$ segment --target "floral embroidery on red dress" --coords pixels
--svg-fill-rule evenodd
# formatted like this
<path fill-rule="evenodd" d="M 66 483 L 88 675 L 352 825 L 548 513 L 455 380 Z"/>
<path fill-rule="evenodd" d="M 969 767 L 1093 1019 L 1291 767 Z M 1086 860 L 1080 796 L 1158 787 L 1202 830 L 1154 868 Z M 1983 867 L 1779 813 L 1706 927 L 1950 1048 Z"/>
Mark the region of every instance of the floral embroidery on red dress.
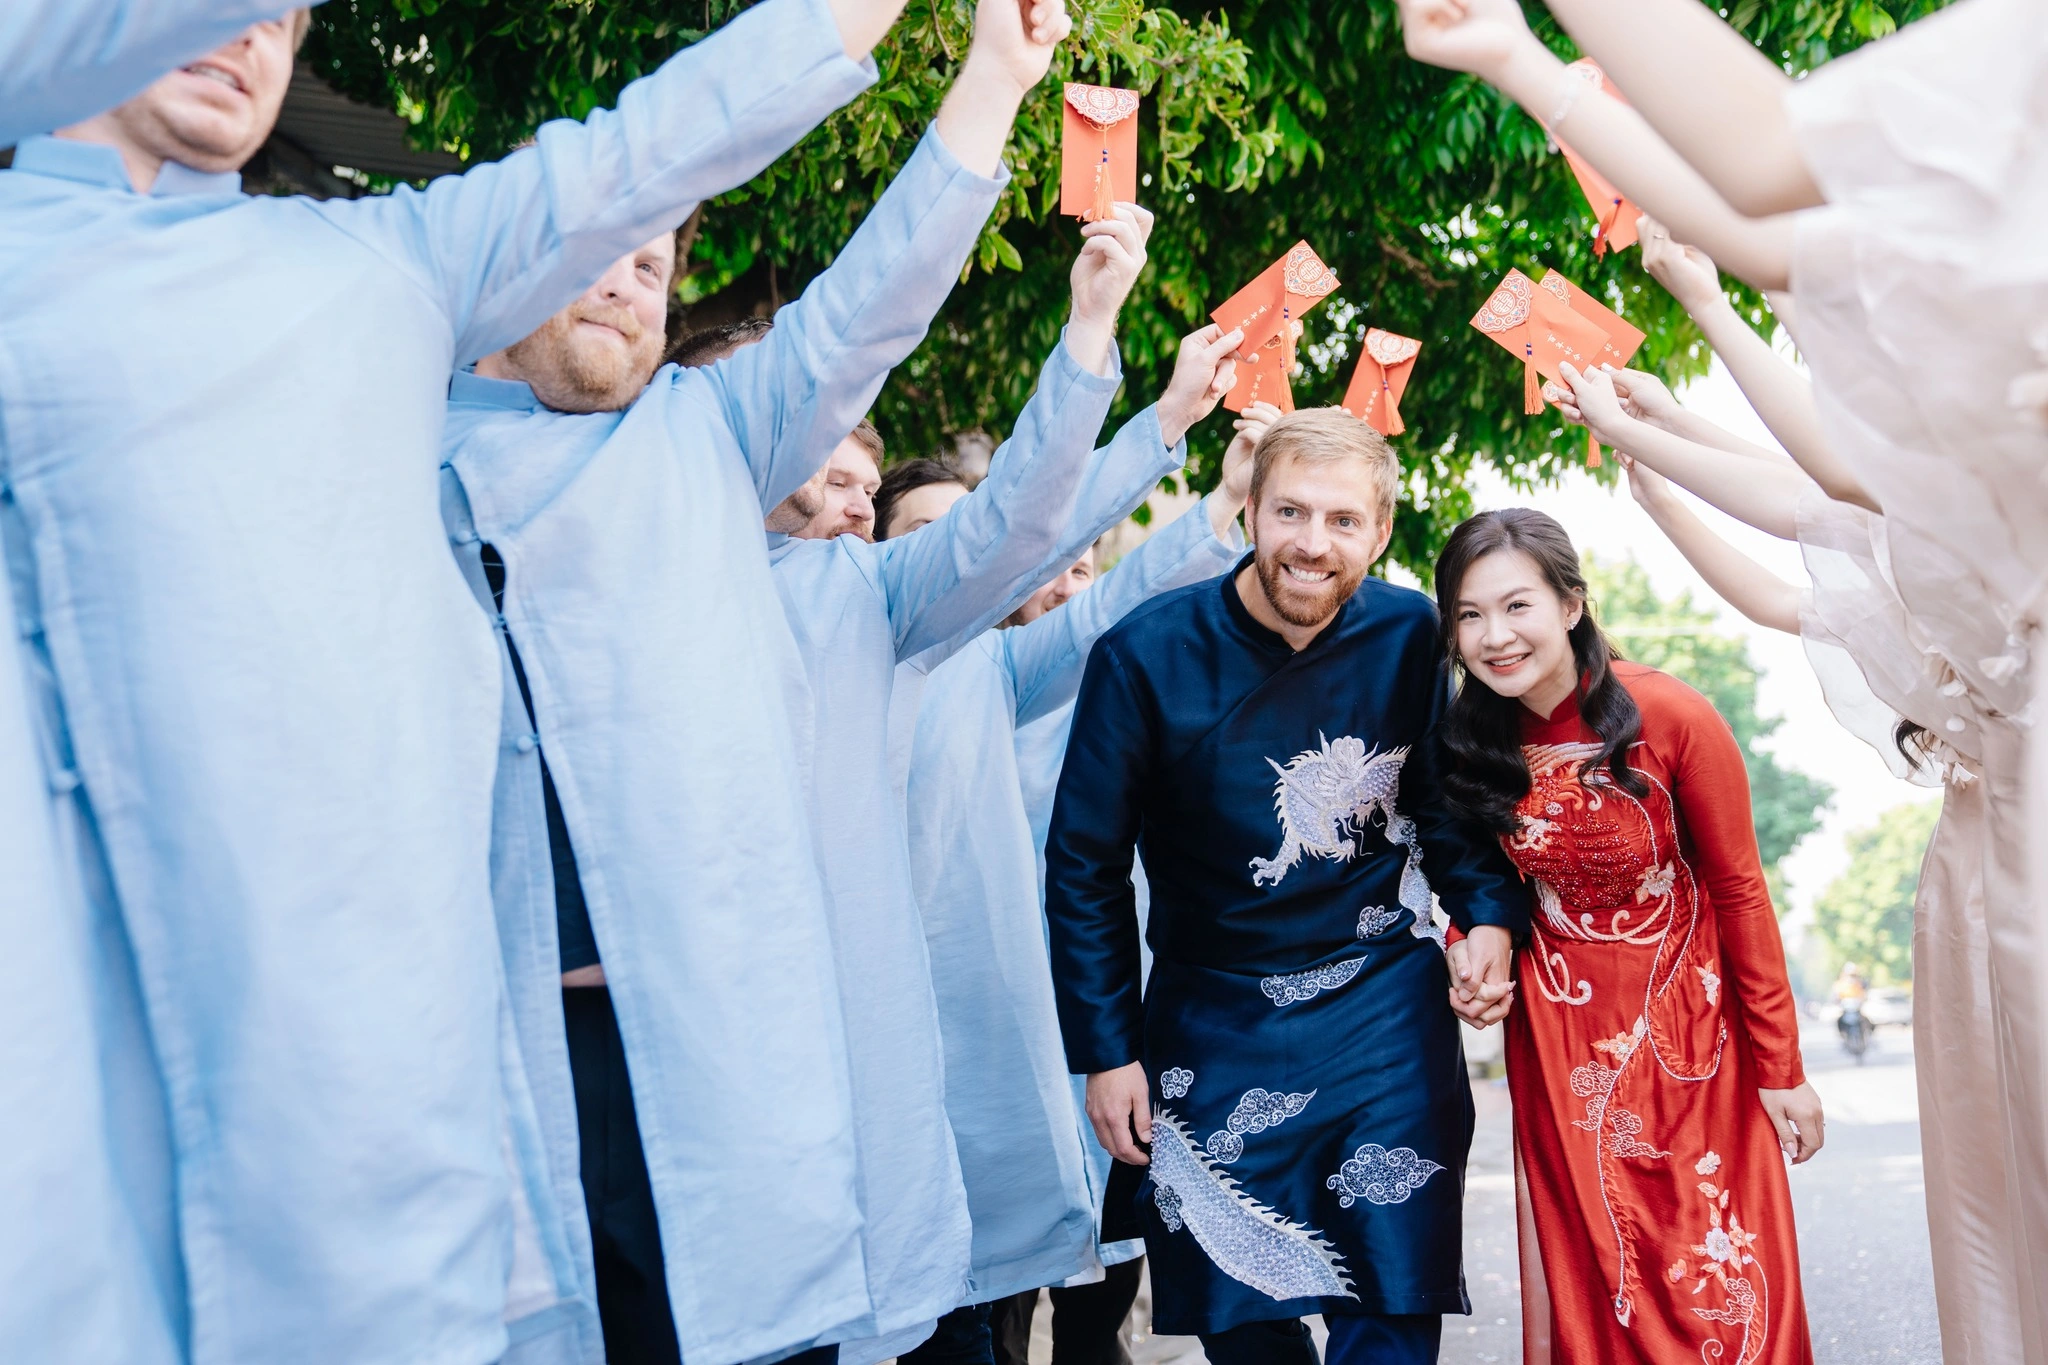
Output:
<path fill-rule="evenodd" d="M 1694 1307 L 1691 1311 L 1704 1320 L 1741 1327 L 1743 1333 L 1740 1348 L 1731 1365 L 1748 1365 L 1763 1353 L 1764 1335 L 1753 1330 L 1768 1317 L 1768 1281 L 1762 1265 L 1750 1251 L 1759 1240 L 1759 1233 L 1745 1229 L 1737 1215 L 1729 1208 L 1732 1191 L 1706 1179 L 1696 1187 L 1708 1203 L 1709 1224 L 1700 1242 L 1691 1246 L 1697 1265 L 1682 1256 L 1667 1269 L 1667 1277 L 1675 1286 L 1689 1276 L 1697 1276 L 1690 1293 L 1698 1297 L 1711 1282 L 1717 1282 L 1724 1295 L 1722 1307 Z M 1720 1169 L 1721 1157 L 1709 1150 L 1694 1166 L 1701 1176 L 1713 1176 Z"/>

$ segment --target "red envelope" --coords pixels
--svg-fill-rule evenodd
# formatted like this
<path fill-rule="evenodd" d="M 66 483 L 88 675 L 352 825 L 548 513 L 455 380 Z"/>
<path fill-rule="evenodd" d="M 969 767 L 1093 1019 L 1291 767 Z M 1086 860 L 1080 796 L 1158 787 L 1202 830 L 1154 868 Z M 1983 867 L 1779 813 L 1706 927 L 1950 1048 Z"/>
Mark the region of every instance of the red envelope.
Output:
<path fill-rule="evenodd" d="M 1293 365 L 1287 354 L 1292 348 L 1284 344 L 1282 336 L 1275 336 L 1268 339 L 1251 361 L 1239 356 L 1234 386 L 1224 399 L 1222 406 L 1228 411 L 1241 413 L 1254 402 L 1263 401 L 1273 404 L 1284 414 L 1295 410 L 1289 375 Z"/>
<path fill-rule="evenodd" d="M 1614 185 L 1553 133 L 1553 137 L 1577 179 L 1597 220 L 1594 251 L 1596 258 L 1610 248 L 1626 248 L 1638 241 L 1636 221 L 1642 211 L 1624 196 Z M 1596 92 L 1626 103 L 1618 89 L 1591 58 L 1581 58 L 1566 69 Z"/>
<path fill-rule="evenodd" d="M 1137 150 L 1139 94 L 1125 89 L 1069 83 L 1064 88 L 1064 125 L 1060 213 L 1092 221 L 1113 217 L 1115 201 L 1136 203 L 1138 187 Z"/>
<path fill-rule="evenodd" d="M 1225 333 L 1242 328 L 1245 336 L 1238 353 L 1241 364 L 1254 360 L 1269 339 L 1280 337 L 1289 370 L 1293 366 L 1296 332 L 1293 325 L 1338 287 L 1338 279 L 1305 242 L 1298 243 L 1257 278 L 1210 314 Z"/>
<path fill-rule="evenodd" d="M 1538 282 L 1540 286 L 1563 300 L 1573 311 L 1601 328 L 1608 339 L 1597 362 L 1625 369 L 1645 339 L 1645 334 L 1558 272 L 1550 269 Z"/>
<path fill-rule="evenodd" d="M 1544 400 L 1538 376 L 1561 381 L 1561 364 L 1568 361 L 1582 370 L 1603 360 L 1611 345 L 1605 328 L 1572 308 L 1569 282 L 1557 275 L 1555 283 L 1538 286 L 1519 270 L 1511 270 L 1471 322 L 1525 363 L 1524 412 L 1531 415 L 1543 412 Z M 1597 444 L 1589 452 L 1588 465 L 1599 464 Z"/>
<path fill-rule="evenodd" d="M 1359 363 L 1342 405 L 1384 435 L 1400 434 L 1406 429 L 1397 406 L 1410 378 L 1421 345 L 1420 341 L 1374 328 L 1367 331 Z"/>

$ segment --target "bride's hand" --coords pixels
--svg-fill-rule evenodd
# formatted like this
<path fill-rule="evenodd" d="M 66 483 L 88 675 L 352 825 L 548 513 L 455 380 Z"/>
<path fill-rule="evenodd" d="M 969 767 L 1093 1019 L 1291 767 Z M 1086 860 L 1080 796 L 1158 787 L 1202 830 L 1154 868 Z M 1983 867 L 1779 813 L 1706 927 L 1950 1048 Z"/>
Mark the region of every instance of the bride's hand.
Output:
<path fill-rule="evenodd" d="M 1820 1150 L 1824 1142 L 1824 1120 L 1820 1098 L 1809 1082 L 1790 1089 L 1758 1088 L 1759 1098 L 1776 1132 L 1781 1149 L 1793 1164 L 1803 1163 Z"/>
<path fill-rule="evenodd" d="M 1516 0 L 1398 0 L 1407 53 L 1418 61 L 1450 69 L 1471 72 L 1495 85 L 1513 58 L 1536 41 Z"/>

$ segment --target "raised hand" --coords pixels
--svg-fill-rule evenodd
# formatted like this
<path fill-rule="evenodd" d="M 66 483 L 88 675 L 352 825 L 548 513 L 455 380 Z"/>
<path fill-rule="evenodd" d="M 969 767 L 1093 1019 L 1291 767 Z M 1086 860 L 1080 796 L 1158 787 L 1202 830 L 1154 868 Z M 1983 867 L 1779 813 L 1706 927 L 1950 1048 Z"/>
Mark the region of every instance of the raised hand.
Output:
<path fill-rule="evenodd" d="M 1670 483 L 1665 477 L 1625 452 L 1617 451 L 1618 458 L 1627 475 L 1631 494 L 1636 502 L 1655 517 L 1662 511 L 1672 505 L 1675 496 Z"/>
<path fill-rule="evenodd" d="M 1560 375 L 1571 388 L 1574 419 L 1585 425 L 1602 444 L 1625 448 L 1627 442 L 1624 438 L 1629 417 L 1623 408 L 1612 373 L 1603 367 L 1581 371 L 1566 361 L 1560 364 Z"/>
<path fill-rule="evenodd" d="M 1718 269 L 1710 258 L 1696 248 L 1676 242 L 1663 225 L 1646 214 L 1638 219 L 1643 266 L 1689 313 L 1697 316 L 1703 309 L 1723 300 Z"/>
<path fill-rule="evenodd" d="M 1176 446 L 1187 431 L 1210 414 L 1235 383 L 1235 350 L 1243 341 L 1242 331 L 1224 333 L 1212 323 L 1183 338 L 1170 382 L 1155 407 L 1165 444 Z"/>
<path fill-rule="evenodd" d="M 1146 246 L 1154 215 L 1136 204 L 1118 203 L 1113 217 L 1088 223 L 1081 228 L 1084 244 L 1071 273 L 1073 304 L 1067 343 L 1076 360 L 1097 374 L 1108 374 L 1108 357 L 1118 313 L 1147 261 Z"/>
<path fill-rule="evenodd" d="M 999 72 L 1014 83 L 1020 92 L 1033 88 L 1045 77 L 1057 46 L 1071 33 L 1072 21 L 1065 8 L 1065 0 L 1037 0 L 1029 6 L 1028 28 L 1025 7 L 1019 0 L 980 0 L 968 60 L 990 73 Z"/>
<path fill-rule="evenodd" d="M 1416 60 L 1450 69 L 1471 72 L 1495 84 L 1512 59 L 1536 41 L 1516 0 L 1398 0 L 1407 52 Z"/>
<path fill-rule="evenodd" d="M 1230 525 L 1245 508 L 1254 470 L 1254 452 L 1267 431 L 1283 414 L 1272 403 L 1254 402 L 1233 423 L 1237 433 L 1223 456 L 1219 485 L 1210 493 L 1207 502 L 1212 526 L 1219 538 L 1229 542 Z"/>

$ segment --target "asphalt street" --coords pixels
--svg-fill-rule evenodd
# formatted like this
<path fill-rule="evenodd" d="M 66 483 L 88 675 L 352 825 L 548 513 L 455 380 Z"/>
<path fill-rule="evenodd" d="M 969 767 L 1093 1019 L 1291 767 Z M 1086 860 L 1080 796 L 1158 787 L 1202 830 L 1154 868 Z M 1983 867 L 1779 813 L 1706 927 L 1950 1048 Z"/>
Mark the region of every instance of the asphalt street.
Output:
<path fill-rule="evenodd" d="M 1802 1041 L 1809 1076 L 1820 1093 L 1828 1118 L 1828 1144 L 1814 1160 L 1792 1171 L 1805 1289 L 1817 1365 L 1939 1365 L 1940 1355 L 1924 1209 L 1911 1038 L 1904 1029 L 1882 1029 L 1860 1068 L 1842 1052 L 1831 1025 L 1809 1023 Z M 1478 1126 L 1467 1177 L 1466 1268 L 1474 1315 L 1447 1319 L 1441 1365 L 1502 1365 L 1520 1360 L 1520 1305 L 1514 1222 L 1509 1104 L 1504 1081 L 1475 1081 Z M 1187 1365 L 1205 1358 L 1193 1339 L 1149 1335 L 1143 1298 L 1129 1326 L 1136 1365 Z M 1050 1365 L 1046 1311 L 1040 1311 L 1032 1365 Z"/>

